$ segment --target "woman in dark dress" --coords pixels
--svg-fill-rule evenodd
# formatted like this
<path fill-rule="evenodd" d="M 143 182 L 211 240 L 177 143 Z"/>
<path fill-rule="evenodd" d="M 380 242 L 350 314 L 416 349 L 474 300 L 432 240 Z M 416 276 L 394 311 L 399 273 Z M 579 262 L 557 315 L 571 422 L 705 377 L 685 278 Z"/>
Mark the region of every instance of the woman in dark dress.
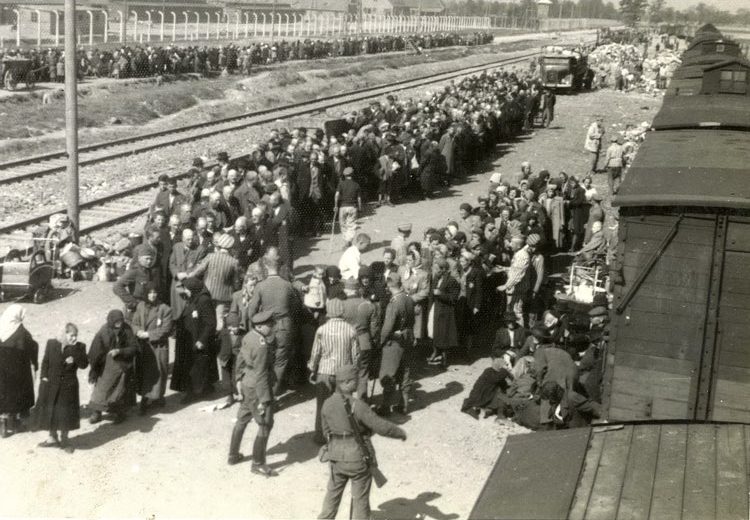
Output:
<path fill-rule="evenodd" d="M 459 341 L 456 320 L 455 308 L 461 291 L 460 283 L 451 275 L 448 263 L 445 259 L 439 258 L 436 262 L 435 276 L 432 281 L 432 287 L 431 294 L 432 304 L 429 316 L 429 329 L 432 340 L 433 353 L 429 360 L 429 364 L 441 364 L 445 369 L 447 365 L 448 349 L 458 347 Z"/>
<path fill-rule="evenodd" d="M 130 326 L 124 322 L 123 312 L 119 310 L 112 310 L 108 313 L 106 322 L 94 337 L 88 356 L 90 365 L 89 380 L 94 386 L 89 405 L 93 412 L 89 420 L 93 424 L 101 421 L 103 411 L 113 414 L 115 423 L 122 422 L 126 417 L 126 410 L 135 404 L 135 364 L 139 349 L 137 340 Z"/>
<path fill-rule="evenodd" d="M 13 304 L 7 308 L 0 318 L 0 433 L 4 438 L 20 429 L 20 416 L 26 416 L 35 403 L 34 389 L 34 377 L 31 369 L 38 370 L 38 345 L 23 325 L 25 310 L 21 305 Z"/>
<path fill-rule="evenodd" d="M 181 315 L 177 321 L 175 359 L 170 389 L 184 393 L 182 404 L 190 403 L 197 396 L 205 396 L 211 392 L 213 383 L 218 380 L 214 339 L 216 334 L 216 317 L 215 308 L 210 295 L 203 282 L 196 278 L 186 278 L 183 282 L 186 304 Z"/>
<path fill-rule="evenodd" d="M 59 339 L 48 340 L 41 366 L 41 381 L 39 389 L 39 397 L 35 410 L 36 425 L 38 429 L 49 431 L 49 438 L 41 443 L 40 447 L 59 447 L 70 453 L 74 450 L 68 443 L 68 432 L 80 428 L 79 403 L 79 387 L 76 370 L 87 368 L 88 364 L 85 345 L 77 341 L 78 329 L 74 324 L 68 323 Z"/>

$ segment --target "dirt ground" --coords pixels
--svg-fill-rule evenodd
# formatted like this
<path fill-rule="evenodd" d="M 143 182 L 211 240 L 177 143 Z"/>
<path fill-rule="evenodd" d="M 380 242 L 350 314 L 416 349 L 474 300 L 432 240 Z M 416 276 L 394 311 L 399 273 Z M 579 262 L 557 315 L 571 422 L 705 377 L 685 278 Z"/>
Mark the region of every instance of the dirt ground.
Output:
<path fill-rule="evenodd" d="M 165 409 L 145 418 L 132 414 L 121 426 L 104 422 L 92 427 L 86 420 L 72 438 L 76 451 L 72 454 L 36 447 L 46 436 L 42 432 L 22 433 L 0 441 L 0 490 L 0 517 L 20 516 L 93 518 L 126 517 L 315 518 L 319 512 L 328 475 L 327 466 L 316 460 L 317 447 L 312 440 L 314 402 L 308 394 L 292 398 L 278 414 L 269 444 L 269 462 L 281 475 L 268 480 L 250 473 L 250 463 L 227 467 L 226 457 L 235 408 L 213 412 L 201 411 L 210 401 L 182 407 L 172 395 Z M 375 438 L 380 467 L 390 480 L 382 489 L 373 488 L 371 500 L 376 519 L 466 519 L 508 435 L 524 431 L 510 422 L 499 424 L 490 419 L 477 421 L 458 411 L 476 377 L 490 362 L 485 358 L 469 364 L 458 364 L 443 373 L 424 367 L 418 371 L 419 384 L 414 396 L 413 412 L 403 425 L 409 437 L 405 442 Z M 587 169 L 587 157 L 582 148 L 585 132 L 593 114 L 603 113 L 608 134 L 628 124 L 651 120 L 662 100 L 636 93 L 598 92 L 559 97 L 553 126 L 499 147 L 497 156 L 478 173 L 434 200 L 379 209 L 362 219 L 361 228 L 372 236 L 374 247 L 364 255 L 367 262 L 379 258 L 383 246 L 394 236 L 397 223 L 413 222 L 415 236 L 420 236 L 426 227 L 439 225 L 456 215 L 461 201 L 473 202 L 484 189 L 493 170 L 515 176 L 523 160 L 530 160 L 535 171 L 546 168 L 555 174 L 561 170 L 578 176 Z M 27 327 L 40 343 L 57 334 L 67 320 L 79 324 L 81 339 L 88 344 L 109 310 L 119 306 L 109 284 L 85 282 L 58 288 L 56 300 L 42 305 L 27 304 Z M 319 240 L 302 244 L 296 264 L 303 271 L 312 264 L 336 262 L 341 248 L 337 240 L 330 255 L 328 236 Z M 90 392 L 84 372 L 80 373 L 82 402 L 86 402 Z M 244 452 L 249 453 L 255 429 L 252 425 L 245 436 Z M 338 518 L 347 518 L 349 495 L 347 490 Z M 594 183 L 606 193 L 605 176 L 598 175 Z"/>

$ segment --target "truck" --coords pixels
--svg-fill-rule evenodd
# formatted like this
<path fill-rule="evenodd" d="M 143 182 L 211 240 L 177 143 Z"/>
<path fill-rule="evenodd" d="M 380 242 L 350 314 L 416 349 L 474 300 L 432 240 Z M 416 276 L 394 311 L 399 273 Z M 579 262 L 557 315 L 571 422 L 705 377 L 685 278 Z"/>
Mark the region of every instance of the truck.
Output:
<path fill-rule="evenodd" d="M 544 49 L 540 61 L 540 75 L 544 87 L 559 90 L 579 91 L 585 88 L 590 88 L 589 71 L 587 56 L 578 51 L 556 48 L 550 49 Z"/>

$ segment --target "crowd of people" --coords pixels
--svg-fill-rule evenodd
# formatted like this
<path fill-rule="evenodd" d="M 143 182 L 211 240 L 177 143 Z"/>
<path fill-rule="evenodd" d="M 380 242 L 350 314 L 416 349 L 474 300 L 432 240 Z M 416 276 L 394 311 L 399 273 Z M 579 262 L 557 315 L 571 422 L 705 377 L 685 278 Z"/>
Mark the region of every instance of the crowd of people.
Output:
<path fill-rule="evenodd" d="M 46 344 L 35 416 L 39 427 L 51 433 L 43 445 L 72 449 L 67 433 L 79 427 L 77 370 L 89 368 L 91 422 L 124 420 L 140 394 L 139 413 L 146 414 L 165 405 L 166 387 L 181 394 L 182 404 L 221 394 L 227 408 L 239 401 L 238 417 L 231 434 L 228 463 L 244 461 L 240 448 L 247 424 L 254 419 L 259 426 L 252 452 L 252 472 L 274 477 L 265 455 L 276 409 L 294 392 L 314 384 L 317 406 L 310 424 L 333 467 L 322 518 L 334 518 L 347 479 L 356 483 L 355 510 L 367 519 L 372 460 L 361 460 L 372 432 L 405 439 L 405 433 L 386 418 L 410 412 L 416 367 L 426 363 L 443 370 L 456 360 L 491 356 L 492 364 L 476 381 L 461 410 L 476 418 L 497 415 L 533 428 L 570 427 L 598 416 L 604 352 L 608 335 L 606 296 L 599 293 L 586 311 L 553 296 L 560 282 L 548 276 L 560 257 L 606 270 L 607 241 L 603 232 L 604 211 L 590 175 L 606 170 L 615 179 L 627 166 L 628 150 L 614 139 L 600 162 L 604 128 L 599 117 L 586 134 L 585 149 L 593 156 L 590 174 L 579 177 L 562 172 L 536 171 L 525 161 L 517 172 L 494 173 L 479 198 L 458 204 L 453 219 L 439 219 L 419 237 L 412 237 L 412 223 L 402 223 L 380 260 L 363 266 L 361 256 L 372 242 L 357 226 L 366 201 L 388 204 L 438 195 L 442 187 L 462 179 L 500 143 L 535 126 L 541 111 L 554 118 L 554 93 L 542 89 L 530 68 L 515 68 L 467 77 L 417 99 L 389 97 L 328 124 L 326 130 L 273 130 L 266 141 L 239 158 L 220 152 L 212 168 L 201 158 L 194 159 L 188 184 L 181 188 L 176 178 L 163 175 L 140 242 L 132 240 L 131 265 L 113 285 L 123 307 L 109 312 L 87 353 L 72 323 Z M 23 327 L 23 308 L 14 304 L 0 316 L 0 343 L 0 357 L 2 377 L 18 372 L 14 397 L 0 406 L 7 430 L 35 405 L 30 365 L 37 362 L 37 344 Z M 335 264 L 315 266 L 309 280 L 294 276 L 294 247 L 302 237 L 320 234 L 330 214 L 338 220 L 342 252 Z M 174 366 L 169 374 L 170 337 L 175 345 Z"/>
<path fill-rule="evenodd" d="M 79 77 L 124 78 L 155 76 L 168 74 L 195 73 L 206 75 L 225 73 L 249 75 L 253 67 L 289 61 L 330 58 L 453 46 L 470 46 L 492 43 L 494 36 L 488 33 L 478 32 L 474 33 L 446 33 L 403 35 L 388 35 L 326 39 L 285 40 L 270 42 L 254 42 L 247 44 L 230 44 L 219 46 L 198 45 L 138 46 L 125 45 L 116 50 L 80 48 L 77 56 Z M 59 48 L 43 49 L 31 49 L 0 50 L 0 78 L 4 59 L 24 58 L 31 59 L 38 81 L 63 82 L 65 73 L 63 50 Z"/>

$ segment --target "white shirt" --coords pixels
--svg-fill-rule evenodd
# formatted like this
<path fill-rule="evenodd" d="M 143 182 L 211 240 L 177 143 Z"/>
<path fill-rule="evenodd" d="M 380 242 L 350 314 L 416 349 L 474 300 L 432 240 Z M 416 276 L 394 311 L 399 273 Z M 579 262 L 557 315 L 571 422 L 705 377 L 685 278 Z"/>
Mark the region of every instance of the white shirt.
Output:
<path fill-rule="evenodd" d="M 341 272 L 342 280 L 345 280 L 351 278 L 357 278 L 358 276 L 360 265 L 360 260 L 361 254 L 358 248 L 354 244 L 344 251 L 339 261 L 338 266 Z"/>

